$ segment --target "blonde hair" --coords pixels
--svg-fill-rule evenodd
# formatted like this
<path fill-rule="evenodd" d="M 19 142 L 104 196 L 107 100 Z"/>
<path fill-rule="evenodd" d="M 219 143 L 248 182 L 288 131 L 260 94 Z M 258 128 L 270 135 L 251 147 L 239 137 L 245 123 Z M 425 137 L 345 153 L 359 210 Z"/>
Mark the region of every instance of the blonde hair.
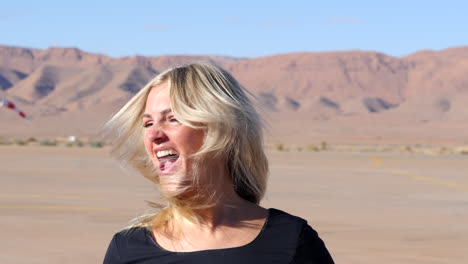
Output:
<path fill-rule="evenodd" d="M 219 66 L 208 63 L 194 63 L 187 65 L 169 69 L 159 74 L 146 85 L 116 114 L 106 124 L 106 130 L 113 141 L 112 154 L 117 158 L 124 161 L 137 170 L 145 177 L 158 184 L 159 180 L 157 171 L 145 149 L 143 141 L 144 130 L 142 120 L 147 98 L 152 88 L 167 82 L 170 90 L 170 102 L 173 114 L 182 124 L 197 129 L 202 129 L 206 132 L 203 145 L 195 156 L 196 164 L 200 167 L 204 160 L 214 157 L 224 160 L 225 170 L 231 178 L 234 189 L 239 196 L 248 201 L 258 204 L 265 194 L 268 169 L 268 163 L 263 148 L 263 125 L 262 120 L 249 99 L 247 90 L 238 83 L 233 76 Z M 161 226 L 171 218 L 181 213 L 192 218 L 193 208 L 210 206 L 206 204 L 196 204 L 197 199 L 191 199 L 184 195 L 186 188 L 173 195 L 163 197 L 169 204 L 157 214 L 143 219 L 141 223 L 153 226 Z M 157 203 L 149 203 L 153 206 L 160 207 Z M 196 174 L 192 177 L 201 177 Z M 213 197 L 217 195 L 210 193 Z"/>

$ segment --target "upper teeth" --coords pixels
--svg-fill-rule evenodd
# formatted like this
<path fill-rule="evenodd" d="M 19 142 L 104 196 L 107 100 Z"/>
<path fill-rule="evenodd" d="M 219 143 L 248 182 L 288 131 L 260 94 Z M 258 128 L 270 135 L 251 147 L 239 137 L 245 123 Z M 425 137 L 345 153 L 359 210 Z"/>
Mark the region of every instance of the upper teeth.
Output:
<path fill-rule="evenodd" d="M 175 155 L 178 153 L 172 150 L 160 150 L 162 151 L 158 151 L 156 154 L 158 158 L 170 155 Z"/>

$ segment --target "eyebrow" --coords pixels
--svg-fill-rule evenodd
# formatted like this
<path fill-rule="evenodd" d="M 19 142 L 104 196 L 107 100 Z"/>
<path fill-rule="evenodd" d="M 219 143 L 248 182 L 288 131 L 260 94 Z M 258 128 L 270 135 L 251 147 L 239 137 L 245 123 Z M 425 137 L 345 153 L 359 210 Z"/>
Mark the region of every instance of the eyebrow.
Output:
<path fill-rule="evenodd" d="M 163 116 L 167 115 L 167 114 L 172 112 L 172 109 L 168 108 L 166 109 L 165 109 L 161 111 L 160 110 L 160 115 Z M 153 117 L 149 114 L 148 113 L 144 113 L 142 116 L 142 118 L 151 118 Z"/>

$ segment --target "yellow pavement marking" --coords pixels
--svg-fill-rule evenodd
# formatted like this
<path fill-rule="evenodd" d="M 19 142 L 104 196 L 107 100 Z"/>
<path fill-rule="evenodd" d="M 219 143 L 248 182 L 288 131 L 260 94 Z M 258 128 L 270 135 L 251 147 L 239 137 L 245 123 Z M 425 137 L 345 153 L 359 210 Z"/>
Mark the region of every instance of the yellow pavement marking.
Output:
<path fill-rule="evenodd" d="M 412 178 L 416 180 L 434 184 L 460 190 L 468 191 L 468 186 L 456 183 L 441 180 L 429 177 L 423 176 L 418 175 L 403 171 L 399 170 L 386 170 L 389 172 L 395 174 Z M 374 160 L 374 165 L 378 167 L 382 165 L 382 161 L 379 157 L 375 156 L 371 158 Z"/>
<path fill-rule="evenodd" d="M 378 166 L 382 165 L 382 161 L 381 161 L 380 157 L 375 156 L 373 157 L 372 158 L 374 162 L 374 165 L 377 166 Z"/>
<path fill-rule="evenodd" d="M 417 175 L 402 171 L 391 171 L 392 173 L 404 176 L 407 176 L 419 181 L 422 181 L 434 184 L 448 187 L 461 190 L 468 191 L 468 186 L 467 186 L 460 184 L 441 180 L 433 178 Z"/>
<path fill-rule="evenodd" d="M 5 194 L 0 193 L 0 197 L 21 198 L 42 198 L 46 199 L 63 200 L 78 200 L 93 201 L 97 201 L 104 200 L 104 199 L 100 197 L 84 196 L 77 196 L 57 195 L 52 195 L 32 194 Z"/>
<path fill-rule="evenodd" d="M 0 205 L 0 209 L 23 209 L 44 210 L 55 210 L 76 211 L 106 211 L 110 210 L 110 208 L 100 207 L 96 207 L 76 206 L 55 206 L 35 205 Z"/>

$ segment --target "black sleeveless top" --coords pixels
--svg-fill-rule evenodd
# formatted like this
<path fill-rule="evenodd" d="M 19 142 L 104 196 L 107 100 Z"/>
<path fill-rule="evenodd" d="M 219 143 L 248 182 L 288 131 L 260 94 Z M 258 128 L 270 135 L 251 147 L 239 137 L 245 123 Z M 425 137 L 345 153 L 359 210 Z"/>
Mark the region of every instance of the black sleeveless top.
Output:
<path fill-rule="evenodd" d="M 310 227 L 305 220 L 276 209 L 269 209 L 269 214 L 263 227 L 259 234 L 252 242 L 239 247 L 220 249 L 203 250 L 191 252 L 174 252 L 163 249 L 156 243 L 151 234 L 146 228 L 140 227 L 124 230 L 114 235 L 105 256 L 104 264 L 136 263 L 147 264 L 167 264 L 171 263 L 178 264 L 213 264 L 217 263 L 224 264 L 285 264 L 302 263 L 307 264 L 317 263 L 330 264 L 334 263 L 322 240 L 318 237 L 317 232 Z"/>

